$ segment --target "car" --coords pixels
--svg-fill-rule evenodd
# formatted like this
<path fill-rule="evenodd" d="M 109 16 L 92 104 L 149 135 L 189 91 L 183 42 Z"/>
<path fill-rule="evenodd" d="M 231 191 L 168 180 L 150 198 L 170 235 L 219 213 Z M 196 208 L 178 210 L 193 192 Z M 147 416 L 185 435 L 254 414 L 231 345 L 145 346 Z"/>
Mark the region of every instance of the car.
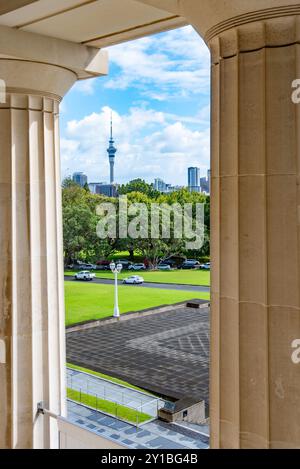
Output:
<path fill-rule="evenodd" d="M 91 281 L 95 278 L 95 274 L 90 272 L 91 271 L 84 270 L 79 272 L 74 276 L 76 280 L 80 280 Z"/>
<path fill-rule="evenodd" d="M 162 263 L 167 264 L 168 264 L 172 267 L 170 268 L 180 268 L 183 263 L 187 260 L 186 257 L 181 256 L 177 255 L 179 256 L 173 255 L 175 256 L 171 256 L 166 259 L 163 260 Z"/>
<path fill-rule="evenodd" d="M 144 278 L 140 276 L 136 275 L 123 279 L 122 283 L 127 284 L 142 284 L 144 282 Z"/>
<path fill-rule="evenodd" d="M 74 269 L 82 271 L 80 270 L 96 270 L 96 265 L 88 263 L 82 263 L 74 265 Z"/>
<path fill-rule="evenodd" d="M 193 269 L 200 268 L 200 262 L 196 260 L 192 259 L 189 259 L 183 263 L 181 267 L 181 269 Z"/>
<path fill-rule="evenodd" d="M 136 271 L 145 270 L 146 268 L 144 264 L 145 263 L 137 263 L 135 264 L 129 265 L 128 270 L 132 270 Z"/>
<path fill-rule="evenodd" d="M 200 268 L 204 270 L 210 270 L 211 266 L 210 268 L 210 262 L 202 264 L 201 264 Z"/>
<path fill-rule="evenodd" d="M 101 260 L 96 263 L 96 269 L 99 270 L 110 270 L 110 262 L 112 261 L 106 260 Z"/>
<path fill-rule="evenodd" d="M 82 269 L 89 270 L 96 270 L 96 265 L 94 264 L 87 263 L 82 265 Z"/>
<path fill-rule="evenodd" d="M 171 270 L 171 268 L 170 264 L 163 263 L 159 263 L 161 264 L 158 264 L 157 268 L 160 270 Z"/>
<path fill-rule="evenodd" d="M 116 264 L 121 264 L 123 269 L 129 269 L 130 266 L 134 264 L 130 261 L 125 259 L 120 259 L 116 261 Z"/>

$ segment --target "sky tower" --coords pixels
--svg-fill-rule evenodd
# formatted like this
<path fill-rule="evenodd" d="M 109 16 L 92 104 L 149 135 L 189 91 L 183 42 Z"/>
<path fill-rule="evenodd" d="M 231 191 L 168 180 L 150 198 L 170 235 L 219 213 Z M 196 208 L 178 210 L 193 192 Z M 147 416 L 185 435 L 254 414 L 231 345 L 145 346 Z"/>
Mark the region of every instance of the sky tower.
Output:
<path fill-rule="evenodd" d="M 110 135 L 109 146 L 107 150 L 109 158 L 110 168 L 110 184 L 113 184 L 114 182 L 114 171 L 115 155 L 117 151 L 117 150 L 114 146 L 113 134 L 112 123 L 112 116 L 111 114 L 111 118 Z"/>

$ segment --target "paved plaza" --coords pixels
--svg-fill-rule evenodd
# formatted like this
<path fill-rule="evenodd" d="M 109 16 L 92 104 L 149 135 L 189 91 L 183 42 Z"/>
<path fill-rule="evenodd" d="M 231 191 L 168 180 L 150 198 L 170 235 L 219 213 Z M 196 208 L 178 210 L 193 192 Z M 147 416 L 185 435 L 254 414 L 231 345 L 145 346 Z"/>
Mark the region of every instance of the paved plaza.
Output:
<path fill-rule="evenodd" d="M 139 317 L 135 314 L 132 318 L 111 323 L 101 322 L 98 326 L 83 330 L 67 332 L 67 359 L 69 363 L 75 364 L 122 379 L 142 388 L 159 394 L 168 398 L 177 399 L 188 397 L 198 400 L 204 399 L 208 404 L 209 368 L 209 307 L 193 308 L 182 305 L 172 306 L 166 311 Z"/>
<path fill-rule="evenodd" d="M 169 424 L 156 420 L 145 424 L 138 428 L 128 423 L 119 420 L 71 401 L 68 401 L 68 420 L 73 423 L 110 440 L 117 442 L 121 445 L 130 449 L 208 449 L 209 445 L 209 437 L 191 429 L 185 428 L 175 424 Z"/>

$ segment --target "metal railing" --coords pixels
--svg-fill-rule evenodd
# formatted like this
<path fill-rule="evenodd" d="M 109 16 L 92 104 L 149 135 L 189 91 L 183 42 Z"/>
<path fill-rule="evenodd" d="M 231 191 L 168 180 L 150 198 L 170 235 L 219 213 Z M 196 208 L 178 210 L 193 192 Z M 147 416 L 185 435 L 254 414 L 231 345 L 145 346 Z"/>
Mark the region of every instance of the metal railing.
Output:
<path fill-rule="evenodd" d="M 99 394 L 90 391 L 88 387 L 84 388 L 77 386 L 72 386 L 68 382 L 67 395 L 68 400 L 78 403 L 92 409 L 139 427 L 139 426 L 156 418 L 157 418 L 159 408 L 164 407 L 164 401 L 157 399 L 153 399 L 152 401 L 144 402 L 141 400 L 140 404 L 135 403 L 133 406 L 131 403 L 126 402 L 125 393 L 121 393 L 123 394 L 121 402 L 119 400 L 115 400 L 108 396 L 104 387 L 103 393 Z M 152 411 L 155 405 L 155 415 L 149 413 L 149 406 Z"/>

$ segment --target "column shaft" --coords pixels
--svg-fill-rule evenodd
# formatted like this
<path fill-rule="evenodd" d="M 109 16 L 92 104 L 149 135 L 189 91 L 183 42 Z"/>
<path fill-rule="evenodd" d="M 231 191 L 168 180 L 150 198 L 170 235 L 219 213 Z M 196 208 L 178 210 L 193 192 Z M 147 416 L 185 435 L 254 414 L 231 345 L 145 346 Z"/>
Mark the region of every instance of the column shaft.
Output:
<path fill-rule="evenodd" d="M 6 103 L 0 105 L 0 144 L 1 148 L 0 167 L 0 257 L 1 261 L 0 278 L 0 343 L 3 349 L 0 358 L 0 448 L 54 448 L 58 446 L 58 434 L 55 420 L 44 416 L 37 416 L 37 403 L 43 401 L 51 411 L 60 415 L 65 415 L 65 351 L 61 200 L 61 189 L 58 124 L 59 99 L 77 78 L 72 72 L 48 65 L 1 60 L 0 65 L 0 76 L 4 77 L 7 87 Z M 39 89 L 35 90 L 36 75 L 39 82 Z"/>
<path fill-rule="evenodd" d="M 212 243 L 211 378 L 211 446 L 222 448 L 300 448 L 300 366 L 292 362 L 292 341 L 300 337 L 300 188 L 300 150 L 299 146 L 300 108 L 293 103 L 291 97 L 293 80 L 300 77 L 300 46 L 296 40 L 300 24 L 299 17 L 287 17 L 243 26 L 227 31 L 211 42 L 212 58 L 212 189 L 211 197 Z"/>

